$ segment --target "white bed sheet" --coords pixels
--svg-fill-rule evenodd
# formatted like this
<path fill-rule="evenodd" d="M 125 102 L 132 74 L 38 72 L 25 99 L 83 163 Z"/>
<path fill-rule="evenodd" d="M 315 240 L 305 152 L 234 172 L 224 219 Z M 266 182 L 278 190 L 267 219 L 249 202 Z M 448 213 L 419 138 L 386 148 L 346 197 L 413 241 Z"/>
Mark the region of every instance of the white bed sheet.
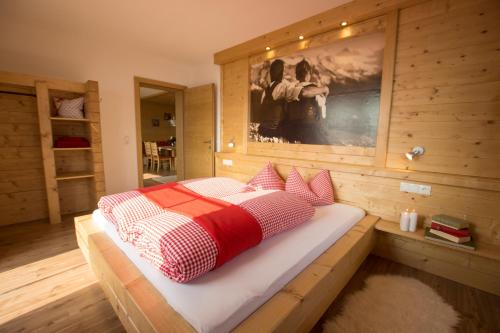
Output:
<path fill-rule="evenodd" d="M 221 267 L 185 284 L 176 283 L 166 277 L 140 256 L 132 245 L 121 240 L 112 224 L 107 222 L 99 210 L 94 211 L 93 219 L 130 259 L 175 310 L 199 332 L 229 332 L 269 299 L 342 236 L 366 214 L 362 209 L 344 204 L 334 204 L 329 206 L 318 207 L 312 220 L 296 228 L 266 240 L 235 258 Z"/>

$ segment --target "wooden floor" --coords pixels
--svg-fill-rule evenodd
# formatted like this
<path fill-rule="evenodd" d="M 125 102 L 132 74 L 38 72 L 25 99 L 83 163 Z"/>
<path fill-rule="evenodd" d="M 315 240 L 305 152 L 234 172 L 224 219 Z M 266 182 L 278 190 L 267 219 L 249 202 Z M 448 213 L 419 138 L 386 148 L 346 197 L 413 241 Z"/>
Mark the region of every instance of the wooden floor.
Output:
<path fill-rule="evenodd" d="M 21 225 L 0 227 L 0 333 L 31 332 L 125 332 L 119 321 L 77 246 L 72 218 L 66 218 L 62 224 L 56 225 L 40 222 L 26 223 Z"/>
<path fill-rule="evenodd" d="M 68 218 L 60 225 L 50 225 L 46 223 L 36 222 L 0 228 L 0 333 L 33 332 L 125 332 L 77 247 L 72 220 Z M 500 332 L 500 297 L 495 296 L 418 270 L 373 256 L 369 256 L 337 300 L 330 308 L 325 317 L 339 313 L 346 296 L 362 288 L 364 279 L 373 274 L 397 274 L 414 277 L 434 288 L 438 293 L 463 316 L 458 332 Z M 321 321 L 312 332 L 321 332 Z"/>
<path fill-rule="evenodd" d="M 363 288 L 364 282 L 369 276 L 379 274 L 389 274 L 400 275 L 415 278 L 433 288 L 446 302 L 454 307 L 461 314 L 461 320 L 457 328 L 457 332 L 482 332 L 489 333 L 500 332 L 500 297 L 431 274 L 372 255 L 365 260 L 365 261 L 348 284 L 342 291 L 338 298 L 330 307 L 320 321 L 312 331 L 313 333 L 322 332 L 322 326 L 326 318 L 331 318 L 342 311 L 342 307 L 345 302 L 346 297 Z"/>

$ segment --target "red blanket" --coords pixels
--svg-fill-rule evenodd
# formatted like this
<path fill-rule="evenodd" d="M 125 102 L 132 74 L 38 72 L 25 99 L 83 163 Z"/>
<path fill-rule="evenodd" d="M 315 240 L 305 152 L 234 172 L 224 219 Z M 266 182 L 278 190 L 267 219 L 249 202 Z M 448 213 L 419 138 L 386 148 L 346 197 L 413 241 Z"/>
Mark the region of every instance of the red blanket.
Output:
<path fill-rule="evenodd" d="M 247 185 L 228 178 L 217 177 L 211 178 L 188 180 L 178 184 L 163 185 L 153 188 L 134 190 L 102 197 L 97 205 L 109 222 L 113 224 L 122 240 L 133 244 L 138 252 L 155 267 L 171 279 L 182 283 L 187 282 L 219 266 L 244 250 L 256 245 L 263 240 L 307 221 L 314 215 L 314 208 L 308 203 L 297 196 L 283 191 L 248 191 Z"/>
<path fill-rule="evenodd" d="M 262 231 L 261 227 L 254 217 L 242 208 L 238 206 L 213 198 L 205 197 L 196 193 L 177 183 L 171 183 L 152 187 L 139 189 L 147 198 L 163 208 L 183 215 L 189 217 L 206 231 L 216 243 L 218 252 L 216 263 L 217 268 L 234 257 L 248 249 L 260 243 L 262 239 Z"/>
<path fill-rule="evenodd" d="M 90 143 L 89 142 L 86 138 L 82 137 L 72 137 L 64 136 L 66 137 L 61 137 L 56 140 L 55 139 L 54 147 L 57 148 L 83 148 L 90 147 Z"/>

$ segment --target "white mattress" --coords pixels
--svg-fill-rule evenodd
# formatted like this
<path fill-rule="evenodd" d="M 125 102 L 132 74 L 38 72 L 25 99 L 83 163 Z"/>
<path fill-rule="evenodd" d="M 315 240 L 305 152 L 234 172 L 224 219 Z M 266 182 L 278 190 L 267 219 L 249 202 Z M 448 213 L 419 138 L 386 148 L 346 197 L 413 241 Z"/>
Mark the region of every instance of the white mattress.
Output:
<path fill-rule="evenodd" d="M 163 275 L 138 254 L 132 245 L 121 240 L 112 224 L 106 221 L 98 209 L 93 214 L 94 220 L 130 259 L 165 298 L 170 305 L 180 314 L 199 332 L 228 332 L 256 310 L 334 243 L 365 215 L 364 211 L 358 208 L 342 204 L 335 204 L 330 206 L 318 207 L 312 220 L 296 228 L 266 240 L 235 258 L 221 267 L 185 284 L 176 283 Z"/>

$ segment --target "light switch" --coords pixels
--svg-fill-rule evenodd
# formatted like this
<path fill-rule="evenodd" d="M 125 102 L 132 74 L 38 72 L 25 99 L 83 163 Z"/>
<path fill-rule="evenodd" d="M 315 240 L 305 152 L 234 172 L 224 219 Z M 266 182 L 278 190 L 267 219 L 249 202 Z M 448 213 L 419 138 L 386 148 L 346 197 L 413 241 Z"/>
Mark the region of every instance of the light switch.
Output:
<path fill-rule="evenodd" d="M 226 166 L 231 166 L 233 165 L 233 161 L 228 159 L 223 159 L 222 162 L 223 165 Z"/>
<path fill-rule="evenodd" d="M 411 183 L 401 182 L 400 185 L 400 191 L 403 192 L 414 193 L 429 196 L 431 195 L 431 186 L 429 185 L 424 185 Z"/>

